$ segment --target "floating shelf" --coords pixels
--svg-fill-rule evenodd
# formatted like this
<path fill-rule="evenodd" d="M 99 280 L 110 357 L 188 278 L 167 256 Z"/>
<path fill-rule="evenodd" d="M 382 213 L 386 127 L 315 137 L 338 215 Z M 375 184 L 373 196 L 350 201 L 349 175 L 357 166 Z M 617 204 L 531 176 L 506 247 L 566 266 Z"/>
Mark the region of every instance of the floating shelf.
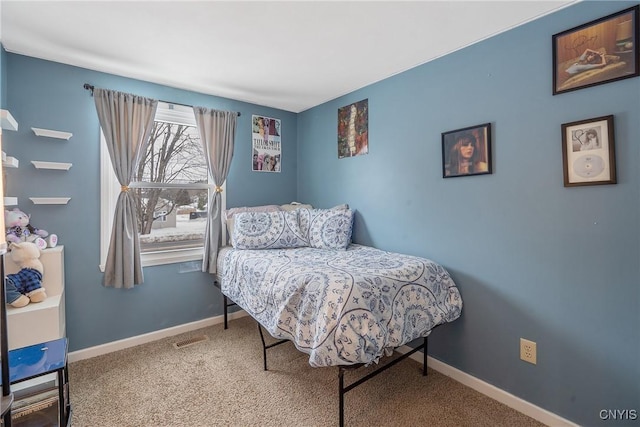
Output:
<path fill-rule="evenodd" d="M 13 206 L 18 205 L 18 201 L 17 197 L 4 197 L 4 205 L 7 206 Z"/>
<path fill-rule="evenodd" d="M 43 169 L 64 170 L 68 170 L 72 167 L 72 163 L 46 162 L 48 161 L 31 161 L 32 164 L 38 169 Z"/>
<path fill-rule="evenodd" d="M 19 166 L 19 160 L 14 157 L 8 156 L 3 156 L 2 164 L 4 167 L 11 168 L 18 168 Z"/>
<path fill-rule="evenodd" d="M 67 204 L 70 199 L 69 197 L 30 197 L 30 200 L 35 204 Z"/>
<path fill-rule="evenodd" d="M 69 140 L 73 134 L 69 132 L 58 131 L 38 128 L 31 127 L 33 131 L 37 136 L 41 136 L 53 138 Z"/>
<path fill-rule="evenodd" d="M 16 131 L 18 130 L 18 124 L 9 111 L 4 109 L 0 109 L 0 128 L 4 129 Z"/>

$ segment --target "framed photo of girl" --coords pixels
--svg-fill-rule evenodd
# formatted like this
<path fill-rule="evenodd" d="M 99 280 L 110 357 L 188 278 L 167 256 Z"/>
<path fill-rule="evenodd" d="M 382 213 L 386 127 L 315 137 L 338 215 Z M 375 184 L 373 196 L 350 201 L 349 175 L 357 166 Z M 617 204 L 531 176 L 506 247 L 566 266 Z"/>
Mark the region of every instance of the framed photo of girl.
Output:
<path fill-rule="evenodd" d="M 491 151 L 491 123 L 486 123 L 469 127 L 446 132 L 442 134 L 442 156 L 443 178 L 476 175 L 492 174 Z"/>
<path fill-rule="evenodd" d="M 638 25 L 640 5 L 632 7 L 562 32 L 552 36 L 553 60 L 553 95 L 628 78 L 640 76 L 640 56 L 638 52 L 638 40 L 640 36 L 640 31 Z"/>
<path fill-rule="evenodd" d="M 616 184 L 616 175 L 614 133 L 614 124 L 613 115 L 562 124 L 562 139 L 564 182 L 564 187 L 609 184 Z"/>

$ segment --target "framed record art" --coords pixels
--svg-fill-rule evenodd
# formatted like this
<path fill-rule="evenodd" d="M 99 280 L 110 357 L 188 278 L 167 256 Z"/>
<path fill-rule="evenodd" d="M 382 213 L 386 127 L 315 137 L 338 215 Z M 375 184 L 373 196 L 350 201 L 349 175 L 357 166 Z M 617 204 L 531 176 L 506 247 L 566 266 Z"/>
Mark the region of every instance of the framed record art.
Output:
<path fill-rule="evenodd" d="M 562 136 L 564 183 L 564 187 L 610 184 L 616 184 L 616 173 L 614 139 L 614 122 L 612 115 L 562 124 Z"/>

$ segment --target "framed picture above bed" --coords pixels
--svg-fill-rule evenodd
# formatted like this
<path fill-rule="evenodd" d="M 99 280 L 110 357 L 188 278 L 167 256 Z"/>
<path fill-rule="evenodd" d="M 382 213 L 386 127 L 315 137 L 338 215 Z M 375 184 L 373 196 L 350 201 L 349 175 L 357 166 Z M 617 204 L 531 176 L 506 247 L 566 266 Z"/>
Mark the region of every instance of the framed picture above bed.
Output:
<path fill-rule="evenodd" d="M 638 40 L 640 36 L 638 24 L 640 5 L 632 7 L 562 32 L 552 36 L 553 60 L 553 95 L 633 77 L 640 75 L 640 57 L 638 53 Z"/>
<path fill-rule="evenodd" d="M 564 187 L 607 184 L 616 184 L 616 174 L 613 119 L 613 115 L 562 124 L 562 138 L 564 181 Z"/>
<path fill-rule="evenodd" d="M 491 151 L 491 123 L 486 123 L 442 133 L 442 156 L 443 178 L 475 175 L 492 174 Z"/>
<path fill-rule="evenodd" d="M 338 111 L 338 159 L 368 154 L 368 98 L 337 109 Z"/>

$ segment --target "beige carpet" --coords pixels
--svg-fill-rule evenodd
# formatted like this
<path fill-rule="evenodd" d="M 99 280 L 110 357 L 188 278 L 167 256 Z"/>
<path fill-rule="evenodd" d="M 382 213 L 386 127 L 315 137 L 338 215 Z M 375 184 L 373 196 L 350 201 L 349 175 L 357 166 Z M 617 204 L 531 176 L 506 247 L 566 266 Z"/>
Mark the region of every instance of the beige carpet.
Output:
<path fill-rule="evenodd" d="M 73 426 L 338 426 L 338 389 L 337 368 L 313 368 L 308 365 L 308 357 L 288 343 L 268 350 L 269 371 L 263 371 L 261 346 L 256 324 L 250 317 L 230 321 L 229 329 L 225 331 L 218 325 L 164 339 L 151 343 L 70 364 L 69 368 Z M 421 375 L 421 364 L 408 358 L 348 393 L 345 399 L 345 426 L 538 426 L 542 424 L 432 370 L 426 378 Z M 206 334 L 209 340 L 181 348 L 174 348 L 173 343 Z M 345 374 L 347 385 L 367 372 L 368 367 Z"/>

